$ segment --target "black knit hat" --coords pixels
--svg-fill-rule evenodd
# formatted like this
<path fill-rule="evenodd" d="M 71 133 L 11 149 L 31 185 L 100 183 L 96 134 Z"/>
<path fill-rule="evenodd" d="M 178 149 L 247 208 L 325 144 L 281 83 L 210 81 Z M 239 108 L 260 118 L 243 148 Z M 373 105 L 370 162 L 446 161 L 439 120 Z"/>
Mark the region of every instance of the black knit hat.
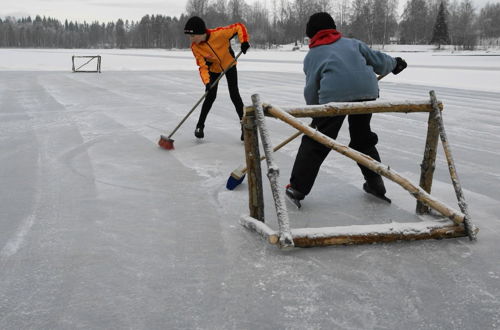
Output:
<path fill-rule="evenodd" d="M 325 12 L 319 12 L 310 16 L 309 20 L 306 27 L 306 35 L 311 39 L 318 31 L 326 29 L 336 29 L 335 23 L 331 15 Z"/>
<path fill-rule="evenodd" d="M 206 33 L 206 27 L 205 23 L 201 18 L 197 16 L 192 16 L 194 17 L 189 18 L 184 28 L 184 33 L 187 34 L 202 34 Z"/>

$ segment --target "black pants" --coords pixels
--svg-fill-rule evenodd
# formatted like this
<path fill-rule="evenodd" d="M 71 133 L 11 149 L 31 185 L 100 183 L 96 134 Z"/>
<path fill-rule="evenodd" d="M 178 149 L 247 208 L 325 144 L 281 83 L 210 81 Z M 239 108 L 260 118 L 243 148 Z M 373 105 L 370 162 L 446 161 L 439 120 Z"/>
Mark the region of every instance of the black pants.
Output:
<path fill-rule="evenodd" d="M 311 190 L 321 166 L 331 149 L 323 145 L 304 135 L 293 167 L 290 182 L 293 188 L 307 195 Z M 380 162 L 380 157 L 375 146 L 378 141 L 378 136 L 370 129 L 371 114 L 362 114 L 358 115 L 348 115 L 349 131 L 351 140 L 349 146 L 353 149 L 368 155 L 374 159 Z M 339 116 L 313 119 L 312 126 L 331 138 L 336 139 L 339 131 L 346 116 Z M 365 179 L 373 177 L 380 175 L 359 164 L 358 164 Z"/>
<path fill-rule="evenodd" d="M 234 106 L 238 116 L 241 121 L 243 114 L 243 102 L 240 95 L 238 85 L 237 70 L 235 65 L 225 73 L 231 100 Z M 217 94 L 218 86 L 218 82 L 208 93 L 203 103 L 197 126 L 203 127 L 206 120 L 208 114 L 216 98 Z M 210 84 L 212 84 L 222 73 L 209 72 L 210 76 Z"/>

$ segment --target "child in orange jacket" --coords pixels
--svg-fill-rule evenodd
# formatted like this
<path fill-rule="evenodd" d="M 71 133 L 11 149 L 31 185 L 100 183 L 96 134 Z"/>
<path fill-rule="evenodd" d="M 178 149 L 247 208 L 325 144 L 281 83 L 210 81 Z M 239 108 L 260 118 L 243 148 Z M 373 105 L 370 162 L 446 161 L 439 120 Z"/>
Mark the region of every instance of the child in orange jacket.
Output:
<path fill-rule="evenodd" d="M 228 26 L 211 29 L 207 29 L 204 21 L 199 16 L 193 16 L 187 22 L 184 29 L 184 33 L 190 36 L 191 44 L 191 48 L 199 69 L 201 79 L 208 93 L 204 101 L 194 135 L 198 138 L 203 138 L 204 134 L 205 120 L 217 96 L 218 83 L 213 86 L 212 85 L 222 73 L 226 69 L 230 66 L 232 67 L 225 73 L 227 81 L 230 95 L 240 121 L 243 115 L 243 103 L 239 92 L 235 56 L 230 43 L 231 39 L 237 35 L 241 45 L 241 50 L 244 55 L 249 47 L 249 37 L 246 27 L 241 23 L 236 23 Z M 243 140 L 243 133 L 240 138 Z"/>

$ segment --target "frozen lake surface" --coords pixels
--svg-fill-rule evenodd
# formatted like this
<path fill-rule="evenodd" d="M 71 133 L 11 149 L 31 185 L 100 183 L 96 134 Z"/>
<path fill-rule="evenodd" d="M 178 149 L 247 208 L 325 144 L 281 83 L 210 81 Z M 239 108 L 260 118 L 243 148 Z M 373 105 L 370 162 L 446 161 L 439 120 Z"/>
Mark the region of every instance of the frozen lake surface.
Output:
<path fill-rule="evenodd" d="M 165 151 L 156 145 L 159 135 L 170 132 L 204 92 L 191 53 L 184 51 L 171 52 L 148 50 L 0 50 L 0 329 L 494 329 L 500 327 L 499 193 L 500 189 L 500 56 L 445 53 L 389 53 L 407 58 L 408 70 L 380 81 L 381 100 L 427 100 L 431 89 L 444 104 L 444 122 L 473 222 L 480 228 L 477 242 L 471 243 L 467 238 L 355 246 L 297 249 L 286 252 L 269 245 L 237 223 L 242 214 L 248 214 L 247 180 L 234 191 L 224 189 L 229 173 L 245 161 L 238 121 L 223 78 L 217 99 L 206 123 L 205 140 L 195 140 L 193 133 L 199 111 L 195 112 L 175 135 L 175 151 Z M 289 207 L 292 228 L 418 221 L 414 199 L 399 186 L 386 180 L 390 206 L 363 193 L 361 172 L 352 161 L 332 152 L 324 163 L 318 180 L 300 212 Z M 303 105 L 301 61 L 305 52 L 254 52 L 239 61 L 240 90 L 245 104 L 251 104 L 250 95 L 259 93 L 263 101 L 284 106 Z M 372 128 L 379 136 L 379 150 L 383 162 L 418 184 L 426 134 L 427 114 L 386 114 L 374 114 Z M 443 152 L 440 145 L 432 195 L 452 206 L 457 206 Z M 71 74 L 71 53 L 102 54 L 103 74 Z M 299 138 L 275 154 L 281 172 L 280 183 L 286 185 L 299 143 Z M 271 118 L 267 123 L 275 145 L 294 133 L 293 129 Z M 268 183 L 264 178 L 267 223 L 276 228 L 276 220 Z M 346 123 L 337 140 L 349 143 Z"/>

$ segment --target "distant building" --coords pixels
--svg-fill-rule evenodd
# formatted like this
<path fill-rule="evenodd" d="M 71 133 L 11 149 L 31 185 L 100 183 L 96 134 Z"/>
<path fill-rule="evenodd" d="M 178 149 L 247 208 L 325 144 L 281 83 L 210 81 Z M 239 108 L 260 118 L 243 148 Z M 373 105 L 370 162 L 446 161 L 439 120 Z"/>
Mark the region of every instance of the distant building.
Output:
<path fill-rule="evenodd" d="M 399 42 L 399 38 L 395 36 L 389 38 L 389 43 L 392 44 L 398 44 Z"/>

